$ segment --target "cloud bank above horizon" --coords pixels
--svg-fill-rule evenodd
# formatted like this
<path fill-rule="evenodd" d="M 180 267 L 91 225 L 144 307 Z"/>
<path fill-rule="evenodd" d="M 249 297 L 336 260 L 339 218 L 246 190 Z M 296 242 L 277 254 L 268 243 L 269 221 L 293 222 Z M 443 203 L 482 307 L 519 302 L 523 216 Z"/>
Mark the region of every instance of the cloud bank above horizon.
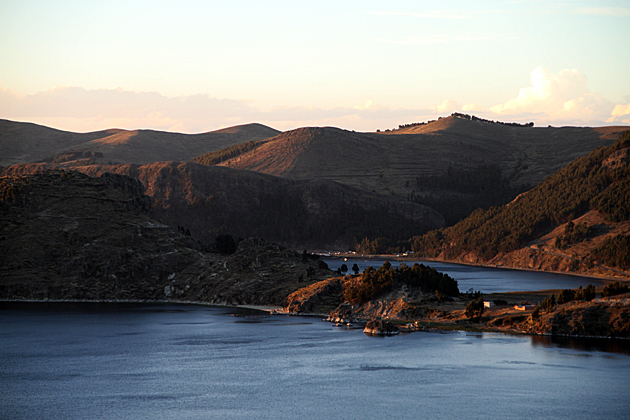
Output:
<path fill-rule="evenodd" d="M 586 76 L 574 69 L 561 71 L 555 74 L 544 68 L 538 67 L 531 72 L 531 85 L 521 88 L 513 98 L 487 108 L 477 103 L 461 104 L 451 99 L 445 99 L 441 103 L 423 109 L 393 108 L 368 101 L 361 105 L 327 109 L 315 107 L 287 107 L 262 110 L 245 100 L 216 98 L 203 94 L 175 97 L 168 97 L 156 92 L 135 92 L 119 88 L 89 90 L 81 87 L 56 87 L 29 95 L 24 95 L 5 89 L 0 89 L 0 115 L 6 119 L 38 123 L 63 130 L 85 132 L 112 128 L 135 129 L 151 129 L 189 133 L 198 133 L 246 123 L 257 122 L 282 130 L 286 130 L 306 126 L 333 126 L 360 131 L 394 128 L 401 124 L 431 120 L 457 112 L 471 113 L 481 117 L 509 122 L 533 122 L 537 125 L 588 125 L 592 126 L 615 125 L 630 125 L 630 103 L 615 104 L 600 95 L 590 92 Z"/>
<path fill-rule="evenodd" d="M 233 0 L 229 2 L 182 0 L 176 3 L 141 0 L 110 0 L 106 2 L 79 2 L 72 0 L 2 0 L 0 10 L 0 118 L 34 122 L 65 130 L 88 131 L 110 128 L 147 128 L 194 133 L 255 121 L 283 130 L 304 126 L 332 126 L 363 131 L 392 128 L 402 124 L 425 121 L 456 112 L 472 113 L 484 118 L 549 125 L 585 125 L 628 124 L 630 50 L 623 40 L 630 39 L 630 6 L 626 0 L 541 0 L 536 2 L 484 0 L 450 0 L 440 3 L 428 0 L 401 0 L 395 3 L 369 0 L 302 2 Z"/>

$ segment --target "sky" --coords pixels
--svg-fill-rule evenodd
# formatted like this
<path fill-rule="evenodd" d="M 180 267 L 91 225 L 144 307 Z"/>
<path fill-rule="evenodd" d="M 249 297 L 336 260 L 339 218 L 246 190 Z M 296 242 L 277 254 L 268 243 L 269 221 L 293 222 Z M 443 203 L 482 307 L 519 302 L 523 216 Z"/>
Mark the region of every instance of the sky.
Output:
<path fill-rule="evenodd" d="M 41 124 L 68 131 L 86 132 L 109 128 L 146 129 L 198 133 L 256 121 L 282 131 L 305 126 L 331 126 L 360 131 L 382 130 L 460 112 L 505 122 L 534 122 L 536 126 L 583 126 L 630 125 L 630 0 L 488 1 L 260 1 L 204 1 L 198 0 L 158 1 L 134 1 L 0 0 L 0 118 Z"/>

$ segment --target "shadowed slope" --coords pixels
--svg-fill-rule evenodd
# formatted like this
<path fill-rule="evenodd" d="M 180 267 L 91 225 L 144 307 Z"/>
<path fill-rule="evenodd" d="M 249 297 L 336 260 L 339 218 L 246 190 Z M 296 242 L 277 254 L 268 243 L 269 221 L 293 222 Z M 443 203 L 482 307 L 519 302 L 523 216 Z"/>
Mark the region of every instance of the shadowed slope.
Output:
<path fill-rule="evenodd" d="M 627 235 L 630 229 L 630 131 L 626 131 L 612 146 L 595 150 L 587 156 L 577 159 L 507 205 L 492 208 L 486 211 L 478 211 L 451 227 L 416 238 L 414 242 L 414 250 L 425 256 L 474 263 L 486 262 L 513 267 L 546 270 L 579 271 L 594 274 L 619 274 L 630 269 L 630 241 Z M 617 266 L 614 270 L 603 267 Z"/>
<path fill-rule="evenodd" d="M 444 226 L 444 220 L 439 213 L 425 206 L 392 196 L 387 197 L 362 191 L 326 180 L 291 180 L 254 172 L 192 163 L 159 162 L 140 166 L 134 164 L 118 165 L 95 165 L 71 167 L 93 177 L 109 172 L 138 178 L 146 188 L 146 193 L 154 199 L 154 211 L 159 220 L 172 226 L 185 226 L 195 238 L 212 243 L 218 234 L 227 233 L 242 237 L 257 236 L 280 243 L 301 248 L 330 247 L 348 248 L 365 237 L 386 237 L 397 240 Z M 42 171 L 52 166 L 40 164 L 19 164 L 5 169 L 3 174 L 13 176 Z"/>
<path fill-rule="evenodd" d="M 241 242 L 234 253 L 230 256 L 207 251 L 191 238 L 156 221 L 152 215 L 150 198 L 143 194 L 143 185 L 136 179 L 108 173 L 96 178 L 69 171 L 50 171 L 40 174 L 0 177 L 0 299 L 21 300 L 78 300 L 82 301 L 125 300 L 167 300 L 242 305 L 282 305 L 287 295 L 314 282 L 330 277 L 332 273 L 320 262 L 255 237 Z"/>

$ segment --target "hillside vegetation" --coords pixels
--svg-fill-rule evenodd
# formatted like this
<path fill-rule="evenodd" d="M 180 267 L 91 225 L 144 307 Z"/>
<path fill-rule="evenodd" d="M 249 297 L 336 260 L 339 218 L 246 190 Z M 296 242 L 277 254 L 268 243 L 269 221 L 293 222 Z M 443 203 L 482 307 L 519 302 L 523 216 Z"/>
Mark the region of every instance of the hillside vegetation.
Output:
<path fill-rule="evenodd" d="M 576 160 L 506 206 L 476 211 L 467 218 L 453 226 L 445 229 L 433 231 L 413 239 L 414 250 L 424 256 L 454 259 L 463 254 L 474 253 L 481 261 L 487 261 L 498 255 L 516 251 L 531 241 L 544 235 L 561 225 L 566 224 L 564 234 L 556 242 L 557 247 L 584 240 L 596 233 L 585 226 L 576 225 L 573 220 L 592 211 L 597 211 L 608 222 L 625 222 L 630 220 L 630 131 L 626 131 L 612 146 L 598 148 L 587 156 Z M 627 232 L 608 239 L 604 244 L 593 249 L 591 257 L 623 269 L 630 267 L 628 257 L 630 253 Z"/>
<path fill-rule="evenodd" d="M 194 158 L 192 161 L 201 164 L 210 166 L 218 164 L 230 159 L 231 159 L 258 147 L 265 143 L 265 141 L 250 141 L 243 143 L 233 145 L 216 151 L 203 154 Z"/>
<path fill-rule="evenodd" d="M 248 124 L 196 135 L 140 130 L 114 130 L 81 134 L 65 132 L 35 125 L 0 120 L 0 145 L 6 162 L 17 159 L 23 162 L 37 156 L 40 163 L 18 164 L 0 170 L 12 175 L 42 171 L 48 168 L 75 169 L 96 176 L 109 171 L 140 178 L 153 198 L 156 215 L 166 224 L 183 227 L 199 240 L 213 241 L 217 235 L 228 233 L 236 237 L 258 236 L 291 246 L 354 248 L 365 253 L 400 252 L 411 249 L 410 237 L 415 240 L 429 229 L 453 225 L 478 208 L 487 209 L 507 203 L 578 157 L 585 155 L 599 146 L 609 146 L 619 137 L 620 127 L 591 128 L 587 127 L 538 128 L 527 125 L 504 124 L 458 114 L 423 124 L 411 124 L 386 133 L 361 133 L 330 127 L 306 127 L 282 133 L 259 124 Z M 625 218 L 628 206 L 616 204 L 627 188 L 619 184 L 600 197 L 598 206 L 612 217 Z M 483 257 L 509 249 L 509 242 L 520 244 L 528 232 L 518 230 L 480 250 Z M 578 229 L 559 242 L 567 249 L 574 245 Z M 534 231 L 544 231 L 546 225 L 541 221 Z"/>

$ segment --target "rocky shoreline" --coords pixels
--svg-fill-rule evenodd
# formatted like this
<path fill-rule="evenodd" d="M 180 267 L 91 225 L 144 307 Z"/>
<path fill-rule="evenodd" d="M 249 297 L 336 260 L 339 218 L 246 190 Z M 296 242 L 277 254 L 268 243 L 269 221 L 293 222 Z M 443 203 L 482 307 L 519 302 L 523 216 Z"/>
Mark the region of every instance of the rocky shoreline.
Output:
<path fill-rule="evenodd" d="M 475 317 L 467 315 L 467 305 L 476 298 L 464 294 L 454 298 L 439 298 L 434 294 L 424 293 L 418 289 L 403 287 L 364 304 L 350 304 L 342 299 L 342 290 L 352 282 L 352 275 L 325 280 L 294 292 L 287 298 L 288 304 L 282 309 L 285 314 L 320 314 L 332 322 L 350 323 L 380 320 L 394 323 L 402 331 L 414 331 L 426 328 L 435 328 L 443 330 L 467 330 L 542 335 L 555 335 L 626 338 L 630 337 L 630 294 L 596 299 L 589 301 L 573 301 L 557 305 L 551 309 L 534 312 L 535 304 L 540 304 L 552 294 L 558 295 L 560 290 L 490 294 L 483 297 L 484 302 L 499 302 Z M 532 304 L 523 310 L 522 303 Z"/>
<path fill-rule="evenodd" d="M 560 306 L 554 310 L 543 314 L 536 321 L 532 316 L 532 310 L 517 312 L 511 307 L 500 307 L 487 311 L 481 319 L 467 319 L 457 310 L 450 312 L 443 312 L 437 317 L 426 317 L 414 320 L 397 317 L 385 319 L 376 316 L 372 318 L 358 318 L 347 315 L 347 307 L 345 318 L 333 311 L 329 314 L 319 313 L 287 312 L 283 307 L 259 305 L 236 305 L 183 300 L 117 299 L 86 300 L 68 299 L 0 299 L 0 305 L 4 303 L 87 303 L 91 304 L 106 303 L 168 304 L 210 306 L 215 307 L 250 309 L 274 315 L 283 315 L 317 317 L 338 326 L 349 327 L 365 324 L 363 332 L 369 335 L 387 336 L 417 332 L 443 333 L 457 331 L 466 331 L 580 338 L 621 339 L 630 339 L 628 324 L 630 316 L 630 293 L 619 297 L 599 299 L 595 302 L 574 302 Z M 589 311 L 597 311 L 614 316 L 617 323 L 624 323 L 612 334 L 601 334 L 602 329 L 592 329 L 602 325 L 597 325 L 598 317 L 591 319 L 591 328 L 583 320 L 583 313 Z M 575 329 L 575 322 L 579 324 L 581 329 Z"/>

